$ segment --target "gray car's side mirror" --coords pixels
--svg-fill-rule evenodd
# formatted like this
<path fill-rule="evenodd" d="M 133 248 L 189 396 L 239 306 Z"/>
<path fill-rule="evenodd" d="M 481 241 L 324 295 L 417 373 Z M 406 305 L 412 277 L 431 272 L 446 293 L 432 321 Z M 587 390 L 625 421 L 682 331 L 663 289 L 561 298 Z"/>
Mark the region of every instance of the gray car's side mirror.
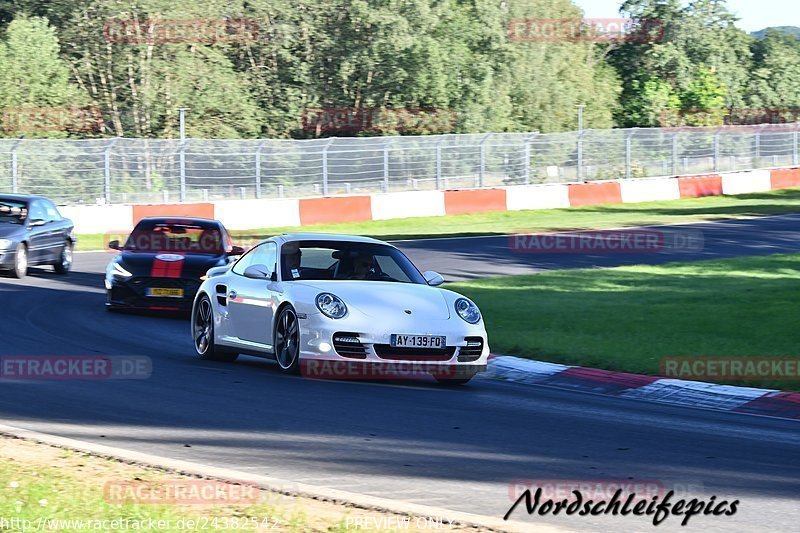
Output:
<path fill-rule="evenodd" d="M 108 248 L 115 250 L 120 250 L 121 248 L 119 240 L 113 240 L 108 243 Z"/>
<path fill-rule="evenodd" d="M 425 271 L 423 275 L 427 283 L 431 286 L 438 286 L 444 283 L 444 278 L 438 273 L 434 271 Z"/>
<path fill-rule="evenodd" d="M 272 277 L 272 273 L 267 266 L 263 265 L 252 265 L 244 271 L 244 276 L 251 279 L 266 280 L 270 280 Z"/>

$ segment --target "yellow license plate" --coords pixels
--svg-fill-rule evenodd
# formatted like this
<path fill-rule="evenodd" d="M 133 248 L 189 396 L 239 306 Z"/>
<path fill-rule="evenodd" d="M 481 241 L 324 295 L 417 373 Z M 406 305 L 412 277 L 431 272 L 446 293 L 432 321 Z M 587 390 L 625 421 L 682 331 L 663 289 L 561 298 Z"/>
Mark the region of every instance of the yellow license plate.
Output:
<path fill-rule="evenodd" d="M 180 298 L 184 297 L 184 289 L 166 288 L 148 288 L 146 294 L 150 297 L 161 297 Z"/>

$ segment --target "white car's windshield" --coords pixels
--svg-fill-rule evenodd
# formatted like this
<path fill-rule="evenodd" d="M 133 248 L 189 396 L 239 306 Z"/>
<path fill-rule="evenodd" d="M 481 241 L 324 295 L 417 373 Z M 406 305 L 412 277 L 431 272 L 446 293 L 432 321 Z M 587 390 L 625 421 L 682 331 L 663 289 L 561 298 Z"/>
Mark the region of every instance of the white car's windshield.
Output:
<path fill-rule="evenodd" d="M 283 281 L 312 280 L 351 280 L 382 281 L 427 284 L 418 270 L 404 254 L 395 248 L 383 244 L 316 240 L 290 242 L 283 245 L 281 251 L 281 271 Z"/>

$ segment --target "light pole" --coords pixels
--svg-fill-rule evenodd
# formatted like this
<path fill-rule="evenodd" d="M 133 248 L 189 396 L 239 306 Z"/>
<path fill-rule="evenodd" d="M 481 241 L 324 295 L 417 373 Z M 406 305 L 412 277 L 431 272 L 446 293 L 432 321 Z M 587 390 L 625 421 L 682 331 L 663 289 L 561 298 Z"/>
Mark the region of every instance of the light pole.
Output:
<path fill-rule="evenodd" d="M 185 111 L 190 110 L 191 108 L 180 107 L 182 108 L 178 108 L 179 113 L 180 131 L 180 140 L 183 141 L 185 140 Z"/>
<path fill-rule="evenodd" d="M 180 201 L 183 202 L 186 200 L 186 179 L 185 156 L 185 148 L 186 144 L 185 139 L 185 112 L 191 108 L 183 108 L 178 108 L 180 120 L 180 146 L 179 161 L 180 181 L 179 185 L 180 189 Z"/>

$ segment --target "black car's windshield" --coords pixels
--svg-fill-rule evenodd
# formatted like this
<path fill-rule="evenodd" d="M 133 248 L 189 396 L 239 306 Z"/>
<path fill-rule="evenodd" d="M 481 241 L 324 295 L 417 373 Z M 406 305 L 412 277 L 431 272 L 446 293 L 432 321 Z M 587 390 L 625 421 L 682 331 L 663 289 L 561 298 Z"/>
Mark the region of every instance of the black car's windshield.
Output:
<path fill-rule="evenodd" d="M 282 279 L 286 281 L 301 280 L 351 280 L 382 281 L 427 284 L 418 270 L 404 254 L 391 246 L 374 243 L 351 242 L 316 240 L 306 240 L 285 243 L 281 250 L 281 265 Z"/>
<path fill-rule="evenodd" d="M 136 226 L 126 242 L 124 249 L 127 251 L 184 253 L 218 255 L 224 254 L 229 244 L 219 227 L 215 224 L 191 223 L 176 221 L 153 221 L 143 220 Z"/>
<path fill-rule="evenodd" d="M 0 223 L 19 224 L 23 224 L 27 217 L 28 207 L 27 203 L 21 201 L 5 199 L 0 198 Z"/>

